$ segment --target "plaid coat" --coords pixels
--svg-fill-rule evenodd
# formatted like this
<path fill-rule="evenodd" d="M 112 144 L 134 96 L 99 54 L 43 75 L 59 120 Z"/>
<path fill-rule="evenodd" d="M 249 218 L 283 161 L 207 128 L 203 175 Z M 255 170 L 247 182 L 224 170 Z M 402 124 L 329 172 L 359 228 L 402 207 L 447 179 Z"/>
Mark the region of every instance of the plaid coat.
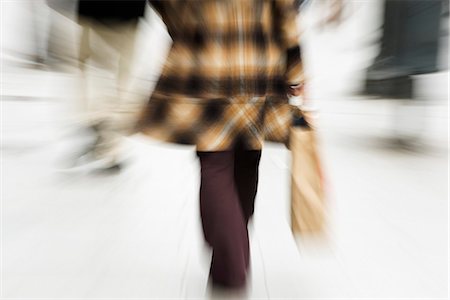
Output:
<path fill-rule="evenodd" d="M 198 151 L 221 151 L 230 149 L 238 142 L 248 149 L 256 150 L 261 149 L 264 140 L 283 142 L 287 139 L 289 126 L 291 125 L 291 109 L 288 103 L 287 90 L 289 86 L 302 84 L 304 79 L 296 21 L 297 11 L 296 0 L 150 0 L 150 4 L 160 15 L 165 24 L 173 42 L 160 77 L 138 123 L 138 130 L 158 139 L 170 142 L 196 145 Z"/>

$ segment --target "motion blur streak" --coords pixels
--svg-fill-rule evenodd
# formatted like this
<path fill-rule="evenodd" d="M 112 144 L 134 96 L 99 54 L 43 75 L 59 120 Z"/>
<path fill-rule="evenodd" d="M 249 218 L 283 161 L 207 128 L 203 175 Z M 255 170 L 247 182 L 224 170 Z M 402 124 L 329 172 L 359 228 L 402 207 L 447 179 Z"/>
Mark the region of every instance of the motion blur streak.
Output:
<path fill-rule="evenodd" d="M 125 134 L 153 89 L 172 41 L 157 14 L 148 7 L 132 29 L 123 27 L 123 39 L 113 45 L 104 37 L 118 32 L 112 23 L 103 23 L 105 36 L 91 28 L 90 45 L 91 56 L 82 62 L 79 56 L 84 29 L 75 0 L 1 0 L 1 70 L 2 234 L 2 296 L 29 298 L 201 298 L 209 294 L 206 290 L 210 255 L 202 241 L 198 202 L 198 164 L 193 147 L 166 145 L 142 136 Z M 255 216 L 250 228 L 252 263 L 250 289 L 236 297 L 261 298 L 446 298 L 448 288 L 448 1 L 432 0 L 396 1 L 302 0 L 298 25 L 302 32 L 302 48 L 307 77 L 306 105 L 316 113 L 330 209 L 330 231 L 327 240 L 303 240 L 296 244 L 289 229 L 289 151 L 279 144 L 268 144 L 263 150 Z M 79 152 L 97 142 L 98 126 L 83 127 L 78 114 L 81 96 L 94 97 L 98 92 L 106 99 L 127 99 L 125 124 L 112 123 L 121 137 L 113 153 L 120 153 L 120 170 L 116 172 L 97 172 L 111 169 L 111 158 L 93 160 Z M 127 74 L 126 85 L 118 84 L 123 47 L 134 53 L 125 66 Z M 224 296 L 211 294 L 211 298 Z"/>

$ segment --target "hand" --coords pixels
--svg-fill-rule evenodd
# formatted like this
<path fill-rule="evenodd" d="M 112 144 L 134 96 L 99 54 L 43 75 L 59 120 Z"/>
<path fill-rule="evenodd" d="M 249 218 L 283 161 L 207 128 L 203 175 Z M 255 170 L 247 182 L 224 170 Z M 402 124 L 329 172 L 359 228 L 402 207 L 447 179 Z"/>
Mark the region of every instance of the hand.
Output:
<path fill-rule="evenodd" d="M 304 94 L 304 84 L 297 84 L 299 85 L 289 86 L 289 92 L 288 90 L 289 95 L 296 97 L 305 95 Z"/>

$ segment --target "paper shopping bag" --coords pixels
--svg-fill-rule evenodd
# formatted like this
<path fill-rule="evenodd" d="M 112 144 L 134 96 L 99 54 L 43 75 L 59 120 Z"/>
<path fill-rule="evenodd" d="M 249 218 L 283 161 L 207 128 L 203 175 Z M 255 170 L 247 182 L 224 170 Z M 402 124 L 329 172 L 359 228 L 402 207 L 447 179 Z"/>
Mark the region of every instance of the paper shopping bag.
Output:
<path fill-rule="evenodd" d="M 291 226 L 294 235 L 320 235 L 324 233 L 327 221 L 327 207 L 324 192 L 322 171 L 319 156 L 315 130 L 308 126 L 295 126 L 290 129 L 289 145 L 292 157 L 291 174 Z"/>

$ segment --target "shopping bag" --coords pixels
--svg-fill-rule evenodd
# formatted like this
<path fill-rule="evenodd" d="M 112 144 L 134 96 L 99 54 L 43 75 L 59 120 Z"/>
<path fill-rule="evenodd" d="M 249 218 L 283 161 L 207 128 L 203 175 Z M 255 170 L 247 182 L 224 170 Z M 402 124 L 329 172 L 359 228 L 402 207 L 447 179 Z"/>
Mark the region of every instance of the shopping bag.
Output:
<path fill-rule="evenodd" d="M 325 199 L 322 168 L 318 151 L 316 132 L 310 124 L 306 121 L 304 113 L 297 113 L 294 117 L 294 123 L 290 130 L 289 141 L 289 147 L 291 151 L 291 226 L 293 234 L 302 236 L 309 235 L 321 235 L 325 233 L 327 221 L 327 207 Z"/>

